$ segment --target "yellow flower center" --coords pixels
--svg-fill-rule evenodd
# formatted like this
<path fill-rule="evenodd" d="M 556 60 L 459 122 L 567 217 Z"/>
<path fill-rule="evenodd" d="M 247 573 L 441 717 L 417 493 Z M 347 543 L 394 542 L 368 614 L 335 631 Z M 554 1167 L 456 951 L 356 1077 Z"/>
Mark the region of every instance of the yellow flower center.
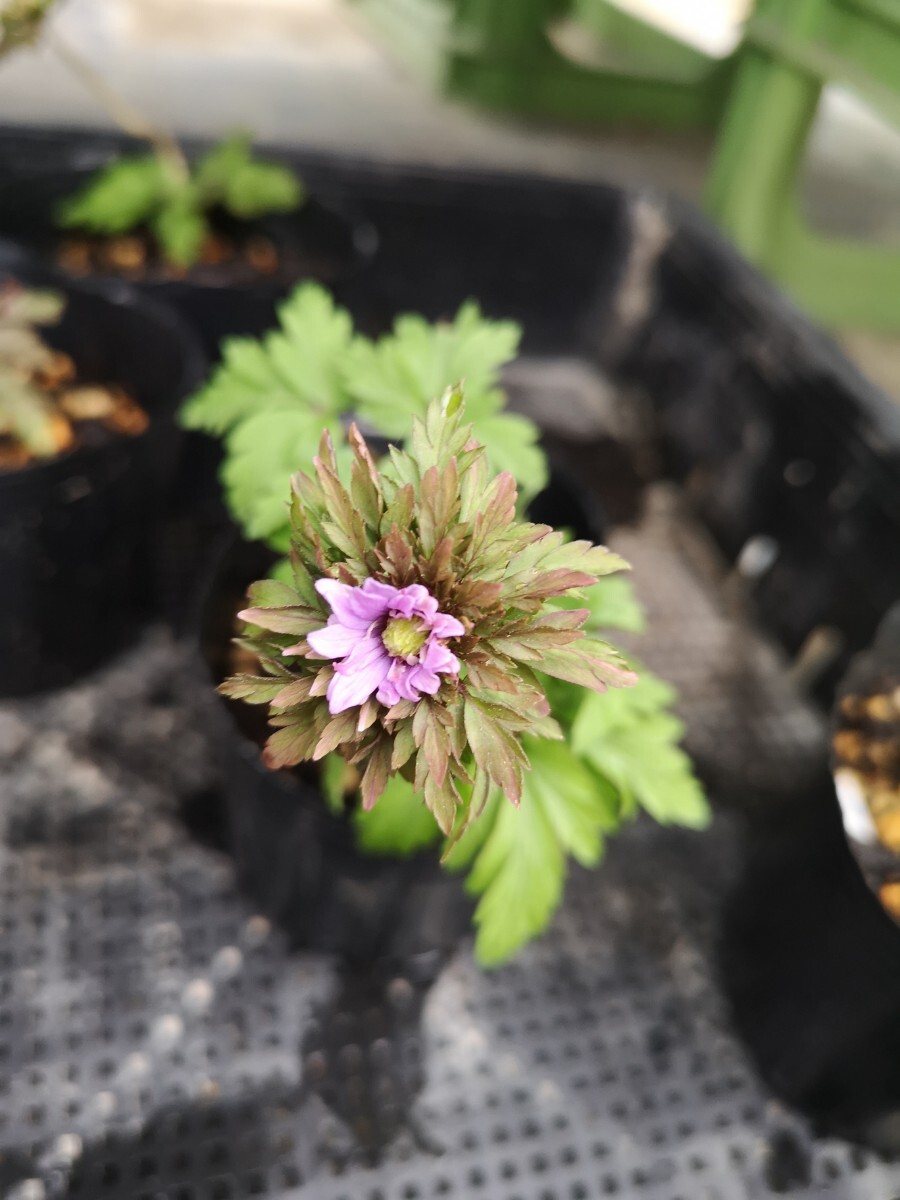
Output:
<path fill-rule="evenodd" d="M 428 633 L 417 619 L 398 617 L 394 617 L 388 621 L 382 634 L 382 640 L 385 647 L 392 656 L 406 659 L 417 654 L 425 643 Z"/>

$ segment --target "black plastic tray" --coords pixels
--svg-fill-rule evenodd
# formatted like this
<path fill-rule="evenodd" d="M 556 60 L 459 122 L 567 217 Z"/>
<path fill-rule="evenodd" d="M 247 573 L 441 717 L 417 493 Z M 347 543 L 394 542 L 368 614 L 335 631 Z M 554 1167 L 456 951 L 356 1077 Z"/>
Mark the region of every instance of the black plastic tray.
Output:
<path fill-rule="evenodd" d="M 0 709 L 5 944 L 0 952 L 0 1173 L 8 1195 L 185 1200 L 254 1196 L 412 1200 L 465 1195 L 530 1200 L 639 1196 L 654 1200 L 736 1200 L 780 1194 L 884 1199 L 900 1192 L 900 1167 L 838 1140 L 816 1137 L 759 1082 L 746 1049 L 776 1091 L 835 1126 L 890 1140 L 891 1125 L 878 1119 L 899 1104 L 900 937 L 865 890 L 844 842 L 827 773 L 824 710 L 792 686 L 784 656 L 824 623 L 841 635 L 841 651 L 817 681 L 821 697 L 900 591 L 900 416 L 819 335 L 690 213 L 645 194 L 499 175 L 476 177 L 297 156 L 314 189 L 353 199 L 379 230 L 380 256 L 344 295 L 362 326 L 375 331 L 405 308 L 440 316 L 474 295 L 490 313 L 523 321 L 526 352 L 542 362 L 568 355 L 607 373 L 659 437 L 641 443 L 648 475 L 661 463 L 682 486 L 652 485 L 640 519 L 614 531 L 612 541 L 632 558 L 653 620 L 641 654 L 680 686 L 691 748 L 712 784 L 720 813 L 710 834 L 692 835 L 639 822 L 614 840 L 598 873 L 574 872 L 554 930 L 511 967 L 483 976 L 464 945 L 429 990 L 433 963 L 356 973 L 315 955 L 289 955 L 276 934 L 238 898 L 230 859 L 189 839 L 180 809 L 218 803 L 216 729 L 185 649 L 157 639 L 73 696 Z M 0 170 L 24 170 L 110 144 L 99 138 L 9 132 L 0 138 Z M 771 568 L 754 579 L 730 566 L 760 536 L 777 544 Z M 604 495 L 593 442 L 568 440 L 570 467 Z"/>

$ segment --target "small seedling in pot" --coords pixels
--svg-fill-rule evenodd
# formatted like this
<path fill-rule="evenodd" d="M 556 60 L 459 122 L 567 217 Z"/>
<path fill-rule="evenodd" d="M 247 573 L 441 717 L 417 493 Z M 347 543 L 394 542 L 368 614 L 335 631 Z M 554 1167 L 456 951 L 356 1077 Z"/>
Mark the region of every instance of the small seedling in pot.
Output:
<path fill-rule="evenodd" d="M 200 263 L 211 266 L 238 262 L 256 275 L 272 275 L 280 266 L 278 252 L 272 240 L 241 225 L 267 215 L 295 211 L 306 199 L 301 182 L 288 167 L 254 157 L 248 136 L 238 132 L 220 142 L 192 165 L 177 142 L 167 131 L 158 129 L 117 92 L 52 24 L 47 23 L 55 0 L 0 0 L 0 56 L 40 40 L 52 49 L 124 132 L 151 145 L 148 153 L 124 157 L 99 169 L 84 188 L 59 206 L 57 218 L 61 227 L 84 231 L 85 237 L 63 245 L 60 264 L 78 274 L 98 269 L 138 276 L 152 266 L 178 276 Z M 224 234 L 217 227 L 220 218 L 236 224 Z"/>
<path fill-rule="evenodd" d="M 81 192 L 62 203 L 57 214 L 60 225 L 94 234 L 94 239 L 65 243 L 60 260 L 71 271 L 86 271 L 98 265 L 127 274 L 140 274 L 157 257 L 176 274 L 199 264 L 218 265 L 238 257 L 260 276 L 274 273 L 280 264 L 273 241 L 259 233 L 239 241 L 216 230 L 215 217 L 220 213 L 241 221 L 250 221 L 269 214 L 299 209 L 305 197 L 301 183 L 288 168 L 253 157 L 248 136 L 238 133 L 215 146 L 191 167 L 181 158 L 159 152 L 123 158 L 100 170 Z"/>
<path fill-rule="evenodd" d="M 9 279 L 0 285 L 0 469 L 20 468 L 35 460 L 52 458 L 75 445 L 83 431 L 92 424 L 117 434 L 138 434 L 147 427 L 147 415 L 119 389 L 98 385 L 78 385 L 74 363 L 69 356 L 49 346 L 44 340 L 40 328 L 59 322 L 66 300 L 55 292 L 28 290 Z"/>

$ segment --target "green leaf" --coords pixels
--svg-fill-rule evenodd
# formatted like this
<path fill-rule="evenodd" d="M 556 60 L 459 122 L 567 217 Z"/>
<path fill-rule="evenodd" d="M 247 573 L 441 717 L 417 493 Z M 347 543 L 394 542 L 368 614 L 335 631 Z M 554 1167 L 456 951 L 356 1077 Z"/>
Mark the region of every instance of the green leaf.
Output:
<path fill-rule="evenodd" d="M 588 608 L 590 613 L 585 626 L 586 630 L 616 629 L 637 633 L 643 632 L 646 622 L 643 608 L 636 596 L 631 579 L 624 575 L 612 575 L 601 578 L 596 584 L 584 589 L 581 596 L 566 596 L 556 603 L 563 608 Z"/>
<path fill-rule="evenodd" d="M 221 475 L 229 508 L 249 538 L 265 540 L 278 551 L 285 552 L 289 546 L 289 508 L 291 474 L 308 464 L 315 451 L 322 429 L 322 419 L 314 413 L 298 409 L 260 413 L 240 423 L 228 437 Z M 332 425 L 332 436 L 340 437 L 340 427 Z"/>
<path fill-rule="evenodd" d="M 520 806 L 515 808 L 500 796 L 493 801 L 496 813 L 486 812 L 480 820 L 490 822 L 488 833 L 465 884 L 469 892 L 480 896 L 474 916 L 476 929 L 475 954 L 480 964 L 487 967 L 499 964 L 544 930 L 561 901 L 566 871 L 565 858 L 540 798 L 528 782 Z"/>
<path fill-rule="evenodd" d="M 303 202 L 303 188 L 294 173 L 286 167 L 252 158 L 250 147 L 250 137 L 238 132 L 211 149 L 199 162 L 195 171 L 195 183 L 206 205 L 220 204 L 235 216 L 245 219 L 252 219 L 268 212 L 289 211 L 298 207 Z"/>
<path fill-rule="evenodd" d="M 340 815 L 344 812 L 346 795 L 345 785 L 347 780 L 349 768 L 344 759 L 336 753 L 330 753 L 323 758 L 320 764 L 320 781 L 324 797 L 329 808 L 335 815 Z"/>
<path fill-rule="evenodd" d="M 531 763 L 525 790 L 539 801 L 563 850 L 583 866 L 592 867 L 599 863 L 603 852 L 603 833 L 614 830 L 619 824 L 617 792 L 608 781 L 600 780 L 573 752 L 565 742 L 526 738 L 522 740 Z"/>
<path fill-rule="evenodd" d="M 152 231 L 167 262 L 183 268 L 191 267 L 198 260 L 208 229 L 207 221 L 189 190 L 178 194 L 164 205 L 150 221 Z"/>
<path fill-rule="evenodd" d="M 268 408 L 289 407 L 296 402 L 290 389 L 276 372 L 264 346 L 251 338 L 229 338 L 223 342 L 222 361 L 208 382 L 183 405 L 179 415 L 180 422 L 187 428 L 201 430 L 216 436 L 223 436 L 240 421 Z"/>
<path fill-rule="evenodd" d="M 549 474 L 545 454 L 539 443 L 539 430 L 531 421 L 520 415 L 505 412 L 473 420 L 473 431 L 477 439 L 484 445 L 488 460 L 493 472 L 510 472 L 518 486 L 520 511 L 547 485 Z"/>
<path fill-rule="evenodd" d="M 437 842 L 441 835 L 441 831 L 423 799 L 402 776 L 395 775 L 390 778 L 384 791 L 372 809 L 368 810 L 357 807 L 353 813 L 358 845 L 366 853 L 391 856 L 406 857 Z"/>
<path fill-rule="evenodd" d="M 483 318 L 476 303 L 464 303 L 453 322 L 433 325 L 418 315 L 399 316 L 391 333 L 375 343 L 361 337 L 355 339 L 345 363 L 346 383 L 360 415 L 388 438 L 407 438 L 412 416 L 424 416 L 429 404 L 461 381 L 464 385 L 467 419 L 474 423 L 499 411 L 504 399 L 497 386 L 501 366 L 515 357 L 521 333 L 515 323 L 493 321 Z"/>
<path fill-rule="evenodd" d="M 467 891 L 480 896 L 474 919 L 477 930 L 475 949 L 477 960 L 484 966 L 498 965 L 546 929 L 561 900 L 565 879 L 567 854 L 586 866 L 595 866 L 603 855 L 604 833 L 616 828 L 619 822 L 619 797 L 610 782 L 601 780 L 562 743 L 529 738 L 524 742 L 532 766 L 525 778 L 520 805 L 516 809 L 495 788 L 481 817 L 470 827 L 445 858 L 447 868 L 459 869 L 473 863 L 466 884 Z"/>
<path fill-rule="evenodd" d="M 635 687 L 586 697 L 573 725 L 572 736 L 573 749 L 625 794 L 630 795 L 657 821 L 702 829 L 708 825 L 710 814 L 702 787 L 694 774 L 690 760 L 678 745 L 684 730 L 681 722 L 666 710 L 674 696 L 672 688 L 643 669 Z"/>
<path fill-rule="evenodd" d="M 84 228 L 96 233 L 113 235 L 123 233 L 151 220 L 166 202 L 175 186 L 164 162 L 155 154 L 123 158 L 99 170 L 81 191 L 61 204 L 57 211 L 57 220 L 61 226 Z"/>

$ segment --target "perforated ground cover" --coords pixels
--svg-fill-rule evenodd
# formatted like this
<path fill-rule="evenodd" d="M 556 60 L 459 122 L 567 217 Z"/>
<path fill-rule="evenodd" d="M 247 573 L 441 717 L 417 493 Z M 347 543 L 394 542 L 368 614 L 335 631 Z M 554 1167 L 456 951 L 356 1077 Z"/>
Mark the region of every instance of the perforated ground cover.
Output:
<path fill-rule="evenodd" d="M 759 1084 L 731 1028 L 714 967 L 720 912 L 738 847 L 727 814 L 704 836 L 662 829 L 642 820 L 611 842 L 601 871 L 572 871 L 564 905 L 551 931 L 512 965 L 486 975 L 475 968 L 466 941 L 443 966 L 428 956 L 354 975 L 325 957 L 286 951 L 282 937 L 237 894 L 229 856 L 189 835 L 181 807 L 216 809 L 218 709 L 188 649 L 156 630 L 132 654 L 81 687 L 44 700 L 0 707 L 0 782 L 4 828 L 0 881 L 0 1192 L 16 1200 L 239 1200 L 256 1196 L 332 1200 L 583 1200 L 626 1196 L 648 1200 L 754 1200 L 776 1194 L 885 1200 L 900 1193 L 900 1167 L 838 1140 L 819 1140 Z M 654 621 L 640 652 L 679 686 L 697 760 L 715 761 L 721 794 L 763 762 L 770 775 L 798 770 L 821 751 L 822 719 L 791 690 L 779 655 L 734 614 L 703 537 L 684 519 L 675 493 L 652 489 L 642 523 L 612 539 L 633 561 Z"/>

